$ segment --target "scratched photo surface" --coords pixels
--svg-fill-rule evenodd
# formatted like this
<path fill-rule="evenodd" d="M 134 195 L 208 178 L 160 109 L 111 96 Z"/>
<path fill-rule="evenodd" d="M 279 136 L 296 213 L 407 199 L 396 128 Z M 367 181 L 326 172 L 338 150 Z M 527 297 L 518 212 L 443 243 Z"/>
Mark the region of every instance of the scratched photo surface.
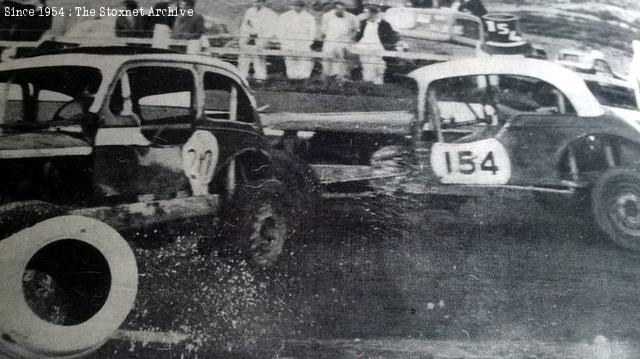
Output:
<path fill-rule="evenodd" d="M 640 358 L 640 5 L 633 1 L 579 0 L 168 0 L 3 0 L 0 9 L 0 358 Z"/>

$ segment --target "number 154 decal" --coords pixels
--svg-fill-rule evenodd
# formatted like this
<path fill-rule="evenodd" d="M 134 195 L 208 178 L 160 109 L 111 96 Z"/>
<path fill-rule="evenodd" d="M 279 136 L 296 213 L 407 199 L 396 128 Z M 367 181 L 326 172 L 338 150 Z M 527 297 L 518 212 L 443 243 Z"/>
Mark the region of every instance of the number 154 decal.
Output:
<path fill-rule="evenodd" d="M 431 167 L 436 175 L 441 178 L 442 183 L 455 184 L 470 184 L 489 185 L 506 184 L 511 176 L 511 164 L 505 148 L 500 142 L 494 139 L 486 139 L 481 141 L 466 143 L 434 143 L 431 152 Z"/>

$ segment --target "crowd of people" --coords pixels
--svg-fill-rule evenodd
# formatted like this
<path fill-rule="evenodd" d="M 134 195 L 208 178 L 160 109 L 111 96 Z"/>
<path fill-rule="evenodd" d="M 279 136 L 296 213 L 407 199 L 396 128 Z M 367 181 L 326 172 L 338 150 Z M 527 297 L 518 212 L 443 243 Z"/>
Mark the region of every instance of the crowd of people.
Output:
<path fill-rule="evenodd" d="M 9 0 L 3 0 L 0 5 L 0 40 L 5 41 L 38 41 L 42 35 L 51 28 L 52 22 L 52 14 L 43 10 L 47 5 L 45 0 L 29 1 L 24 2 Z M 20 12 L 27 11 L 33 11 L 34 16 L 5 16 L 6 9 L 9 9 Z"/>
<path fill-rule="evenodd" d="M 240 47 L 252 55 L 240 55 L 238 67 L 245 76 L 249 76 L 252 66 L 254 80 L 263 81 L 267 76 L 265 56 L 255 55 L 259 50 L 269 48 L 273 43 L 278 43 L 281 49 L 301 53 L 307 52 L 318 42 L 322 43 L 321 51 L 323 52 L 322 72 L 324 76 L 340 80 L 349 80 L 352 60 L 357 55 L 362 72 L 362 80 L 378 84 L 382 84 L 387 65 L 382 55 L 383 51 L 393 51 L 399 40 L 398 34 L 386 20 L 381 16 L 379 7 L 372 5 L 365 6 L 361 14 L 355 15 L 347 11 L 344 1 L 333 1 L 332 9 L 322 14 L 319 28 L 314 17 L 307 9 L 305 1 L 294 1 L 291 9 L 279 15 L 267 6 L 266 0 L 254 0 L 254 4 L 246 11 L 240 27 Z M 423 4 L 416 0 L 414 6 L 431 7 L 447 7 L 457 11 L 471 13 L 477 16 L 483 16 L 487 12 L 480 0 L 465 0 L 445 1 L 431 0 L 429 4 Z M 314 64 L 312 57 L 301 56 L 285 56 L 286 76 L 295 80 L 310 78 Z"/>
<path fill-rule="evenodd" d="M 379 6 L 366 5 L 358 16 L 348 12 L 343 1 L 333 1 L 331 9 L 323 13 L 319 23 L 307 8 L 307 2 L 296 0 L 288 11 L 278 14 L 267 6 L 266 0 L 254 0 L 253 4 L 245 13 L 240 26 L 239 37 L 239 47 L 248 51 L 238 57 L 238 68 L 247 78 L 251 73 L 257 82 L 267 79 L 266 56 L 258 54 L 263 50 L 277 46 L 290 54 L 303 54 L 312 50 L 320 50 L 324 53 L 322 64 L 322 75 L 339 80 L 350 80 L 353 60 L 359 59 L 363 80 L 377 84 L 382 83 L 386 67 L 382 54 L 386 50 L 394 50 L 399 37 L 390 24 L 381 17 Z M 131 15 L 118 16 L 115 20 L 113 36 L 127 38 L 151 38 L 160 31 L 167 37 L 178 40 L 199 40 L 206 33 L 205 18 L 194 10 L 196 0 L 168 0 L 155 4 L 153 10 L 167 15 L 159 16 L 133 16 L 140 7 L 136 0 L 125 0 L 120 3 L 122 13 Z M 27 41 L 37 39 L 51 27 L 51 16 L 26 19 L 0 17 L 0 40 Z M 304 80 L 311 76 L 314 66 L 314 58 L 308 55 L 284 56 L 286 76 L 293 80 Z M 451 0 L 447 6 L 459 11 L 466 11 L 481 16 L 486 12 L 480 0 Z M 441 6 L 449 0 L 429 0 L 431 7 Z M 9 0 L 3 0 L 3 6 L 24 6 Z M 46 7 L 45 0 L 29 0 L 38 2 L 33 6 Z M 413 0 L 414 6 L 424 6 L 424 0 Z"/>
<path fill-rule="evenodd" d="M 266 79 L 266 56 L 256 55 L 257 50 L 264 49 L 277 42 L 282 50 L 302 53 L 310 51 L 315 42 L 322 42 L 322 52 L 326 54 L 322 64 L 323 75 L 340 80 L 345 80 L 350 78 L 349 53 L 360 55 L 363 80 L 375 83 L 382 83 L 386 65 L 381 54 L 383 50 L 392 50 L 398 41 L 398 36 L 389 23 L 382 19 L 377 6 L 367 6 L 361 15 L 357 16 L 347 12 L 345 3 L 341 1 L 334 1 L 333 8 L 322 15 L 319 28 L 314 17 L 307 9 L 305 1 L 295 1 L 290 10 L 279 15 L 266 6 L 266 0 L 255 0 L 254 5 L 247 10 L 240 26 L 240 47 L 253 55 L 240 55 L 238 68 L 247 77 L 252 65 L 254 80 L 261 81 Z M 314 65 L 312 57 L 302 56 L 285 56 L 286 75 L 289 79 L 300 80 L 310 78 Z"/>
<path fill-rule="evenodd" d="M 180 0 L 161 2 L 154 6 L 154 10 L 169 10 L 164 12 L 171 15 L 159 16 L 119 16 L 116 21 L 115 26 L 115 35 L 118 37 L 148 38 L 152 37 L 158 25 L 165 27 L 171 34 L 171 38 L 179 40 L 196 40 L 206 33 L 204 16 L 194 11 L 195 4 L 195 0 Z M 137 1 L 133 0 L 126 0 L 122 2 L 123 8 L 131 12 L 139 8 Z M 179 15 L 178 9 L 183 10 L 184 15 Z"/>

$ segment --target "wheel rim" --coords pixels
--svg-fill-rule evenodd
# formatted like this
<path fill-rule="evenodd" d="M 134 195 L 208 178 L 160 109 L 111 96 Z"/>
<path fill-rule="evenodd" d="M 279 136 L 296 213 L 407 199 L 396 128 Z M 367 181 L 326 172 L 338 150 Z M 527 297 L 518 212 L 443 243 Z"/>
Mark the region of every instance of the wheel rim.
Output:
<path fill-rule="evenodd" d="M 256 264 L 265 266 L 273 264 L 282 252 L 285 240 L 286 230 L 286 225 L 283 217 L 276 213 L 271 205 L 265 204 L 259 208 L 250 238 L 250 251 L 252 259 Z"/>
<path fill-rule="evenodd" d="M 640 236 L 640 189 L 639 187 L 626 183 L 620 186 L 610 198 L 608 208 L 608 213 L 609 217 L 618 230 L 628 235 L 635 236 Z"/>

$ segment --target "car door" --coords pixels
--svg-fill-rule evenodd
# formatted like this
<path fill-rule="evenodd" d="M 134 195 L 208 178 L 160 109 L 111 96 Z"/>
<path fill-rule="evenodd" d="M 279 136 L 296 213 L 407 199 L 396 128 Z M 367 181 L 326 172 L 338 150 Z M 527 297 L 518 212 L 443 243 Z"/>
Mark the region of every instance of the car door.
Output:
<path fill-rule="evenodd" d="M 104 196 L 118 198 L 124 201 L 139 201 L 169 199 L 187 195 L 192 192 L 187 179 L 183 162 L 182 149 L 192 136 L 194 131 L 194 123 L 198 113 L 198 101 L 195 69 L 191 64 L 159 62 L 146 62 L 126 65 L 120 71 L 107 97 L 108 104 L 103 111 L 105 121 L 96 138 L 96 177 L 99 182 L 98 188 Z"/>
<path fill-rule="evenodd" d="M 453 77 L 435 81 L 429 86 L 427 100 L 432 126 L 436 131 L 438 141 L 431 149 L 431 167 L 443 183 L 488 185 L 507 184 L 529 185 L 540 182 L 557 181 L 555 169 L 557 162 L 557 153 L 570 134 L 580 128 L 579 119 L 565 95 L 550 84 L 535 78 L 501 74 Z"/>
<path fill-rule="evenodd" d="M 250 150 L 255 151 L 266 150 L 267 145 L 262 135 L 262 131 L 249 93 L 230 73 L 218 68 L 202 65 L 199 69 L 199 75 L 202 80 L 203 98 L 203 106 L 202 113 L 197 123 L 197 128 L 212 132 L 217 139 L 220 149 L 220 156 L 219 163 L 224 164 L 233 156 L 243 151 Z"/>

